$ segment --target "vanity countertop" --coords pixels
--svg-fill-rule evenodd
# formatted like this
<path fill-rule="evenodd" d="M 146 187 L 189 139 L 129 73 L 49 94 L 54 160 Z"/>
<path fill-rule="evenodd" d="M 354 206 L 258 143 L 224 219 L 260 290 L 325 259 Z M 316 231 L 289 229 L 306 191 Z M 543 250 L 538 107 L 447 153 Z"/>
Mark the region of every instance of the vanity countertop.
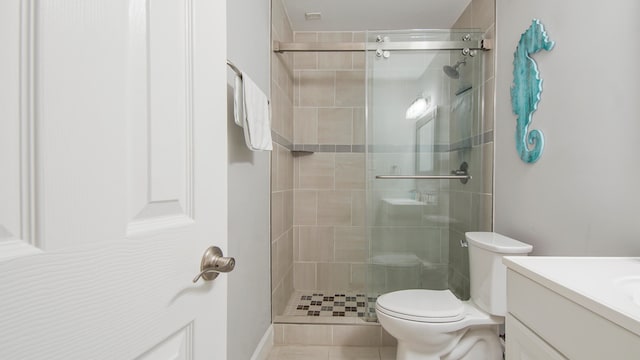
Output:
<path fill-rule="evenodd" d="M 502 262 L 510 269 L 538 283 L 599 315 L 640 336 L 640 257 L 564 257 L 523 256 L 521 257 L 505 257 Z"/>

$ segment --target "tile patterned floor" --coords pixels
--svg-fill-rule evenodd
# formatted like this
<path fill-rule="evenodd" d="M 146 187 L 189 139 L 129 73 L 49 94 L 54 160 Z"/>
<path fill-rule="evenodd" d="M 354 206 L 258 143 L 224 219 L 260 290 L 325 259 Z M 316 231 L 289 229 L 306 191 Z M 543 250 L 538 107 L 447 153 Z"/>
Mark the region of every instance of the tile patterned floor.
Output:
<path fill-rule="evenodd" d="M 269 355 L 268 360 L 396 360 L 396 347 L 353 347 L 349 346 L 345 347 L 335 346 L 317 346 L 284 345 L 280 346 L 274 346 Z"/>
<path fill-rule="evenodd" d="M 366 317 L 369 312 L 375 313 L 375 298 L 369 298 L 363 293 L 308 292 L 295 292 L 290 300 L 284 315 L 291 316 L 338 317 L 357 317 L 362 318 Z"/>

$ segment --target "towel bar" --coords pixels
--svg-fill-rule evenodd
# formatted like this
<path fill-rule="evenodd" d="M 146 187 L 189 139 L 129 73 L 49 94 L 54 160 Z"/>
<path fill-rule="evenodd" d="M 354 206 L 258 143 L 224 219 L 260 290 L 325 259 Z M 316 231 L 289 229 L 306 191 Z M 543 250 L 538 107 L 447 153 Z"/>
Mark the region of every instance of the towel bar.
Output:
<path fill-rule="evenodd" d="M 227 60 L 227 65 L 233 70 L 235 74 L 241 78 L 242 78 L 242 73 L 236 65 L 234 64 L 229 60 Z"/>

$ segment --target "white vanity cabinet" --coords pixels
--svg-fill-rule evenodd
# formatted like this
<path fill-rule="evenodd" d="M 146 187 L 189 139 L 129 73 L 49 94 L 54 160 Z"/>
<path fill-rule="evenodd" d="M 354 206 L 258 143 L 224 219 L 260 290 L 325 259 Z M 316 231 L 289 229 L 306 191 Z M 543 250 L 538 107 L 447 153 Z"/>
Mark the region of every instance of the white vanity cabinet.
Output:
<path fill-rule="evenodd" d="M 508 269 L 507 278 L 506 360 L 531 359 L 640 359 L 640 308 L 635 287 L 626 285 L 634 283 L 626 280 L 637 278 L 640 286 L 640 258 L 577 258 L 555 257 L 507 257 L 504 262 Z"/>
<path fill-rule="evenodd" d="M 523 324 L 511 315 L 507 315 L 506 322 L 506 331 L 508 335 L 506 341 L 506 358 L 516 360 L 542 359 L 557 360 L 567 359 L 563 356 L 536 334 Z"/>

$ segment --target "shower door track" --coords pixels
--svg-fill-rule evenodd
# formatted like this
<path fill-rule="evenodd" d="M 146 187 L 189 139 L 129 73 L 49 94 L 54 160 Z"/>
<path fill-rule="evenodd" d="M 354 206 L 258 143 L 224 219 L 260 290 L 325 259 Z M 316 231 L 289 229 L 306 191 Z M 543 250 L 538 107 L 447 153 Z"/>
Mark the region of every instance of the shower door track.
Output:
<path fill-rule="evenodd" d="M 386 51 L 406 51 L 429 50 L 481 50 L 485 51 L 491 49 L 491 43 L 487 40 L 481 40 L 477 41 L 425 41 L 403 42 L 356 42 L 352 43 L 340 42 L 328 42 L 324 43 L 318 42 L 306 42 L 302 43 L 273 41 L 273 51 L 277 53 L 290 52 L 346 52 L 375 51 L 379 50 Z"/>

